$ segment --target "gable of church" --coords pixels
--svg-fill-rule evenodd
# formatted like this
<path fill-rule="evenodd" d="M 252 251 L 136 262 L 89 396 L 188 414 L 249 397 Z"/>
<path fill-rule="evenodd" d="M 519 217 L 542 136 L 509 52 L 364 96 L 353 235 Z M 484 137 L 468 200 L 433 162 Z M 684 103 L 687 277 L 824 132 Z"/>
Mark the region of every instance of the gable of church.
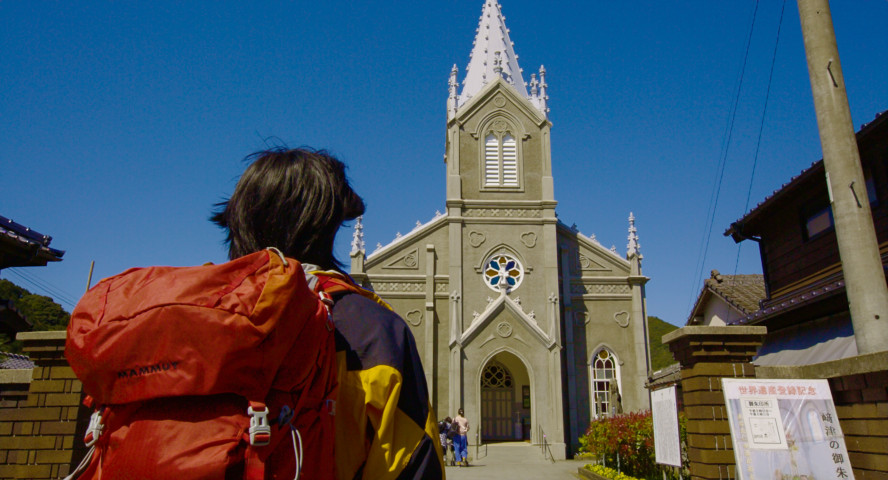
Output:
<path fill-rule="evenodd" d="M 462 179 L 462 197 L 468 199 L 500 200 L 537 199 L 542 198 L 541 179 L 546 174 L 548 155 L 543 139 L 544 133 L 548 131 L 549 123 L 531 103 L 502 79 L 495 79 L 465 105 L 451 122 L 451 128 L 456 126 L 460 129 L 459 142 L 459 175 Z"/>

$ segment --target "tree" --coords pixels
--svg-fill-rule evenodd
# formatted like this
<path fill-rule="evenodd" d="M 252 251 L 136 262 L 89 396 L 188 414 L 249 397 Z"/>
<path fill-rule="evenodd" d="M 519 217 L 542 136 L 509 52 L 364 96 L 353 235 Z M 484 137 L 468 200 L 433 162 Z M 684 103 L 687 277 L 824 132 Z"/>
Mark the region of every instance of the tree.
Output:
<path fill-rule="evenodd" d="M 676 363 L 667 345 L 662 344 L 661 340 L 662 336 L 678 328 L 655 316 L 648 316 L 649 346 L 651 357 L 651 370 L 656 371 L 666 367 L 674 363 Z"/>
<path fill-rule="evenodd" d="M 66 330 L 71 314 L 49 297 L 35 294 L 5 279 L 0 279 L 0 299 L 11 300 L 16 310 L 32 324 L 32 330 L 38 331 L 47 330 Z"/>

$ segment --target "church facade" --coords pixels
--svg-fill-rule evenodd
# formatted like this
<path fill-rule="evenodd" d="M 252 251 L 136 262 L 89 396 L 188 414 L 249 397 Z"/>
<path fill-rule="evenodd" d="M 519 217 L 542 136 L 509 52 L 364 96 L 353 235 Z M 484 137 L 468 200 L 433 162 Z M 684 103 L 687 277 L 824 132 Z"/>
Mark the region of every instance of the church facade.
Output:
<path fill-rule="evenodd" d="M 460 90 L 457 66 L 451 71 L 446 124 L 446 211 L 368 255 L 363 246 L 362 224 L 357 223 L 351 254 L 351 275 L 360 283 L 377 292 L 409 323 L 422 359 L 433 407 L 441 419 L 463 407 L 472 427 L 468 441 L 526 440 L 538 444 L 545 438 L 557 459 L 577 451 L 577 440 L 594 417 L 650 408 L 644 384 L 648 374 L 647 323 L 641 257 L 633 216 L 629 215 L 629 242 L 625 257 L 557 219 L 550 142 L 550 126 L 545 68 L 525 82 L 497 0 L 485 0 L 475 44 Z"/>

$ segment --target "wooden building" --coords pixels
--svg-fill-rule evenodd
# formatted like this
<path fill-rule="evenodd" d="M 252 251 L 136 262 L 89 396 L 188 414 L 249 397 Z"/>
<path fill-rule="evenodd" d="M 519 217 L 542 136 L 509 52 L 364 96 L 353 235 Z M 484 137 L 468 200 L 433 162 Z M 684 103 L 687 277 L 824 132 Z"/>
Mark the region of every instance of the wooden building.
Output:
<path fill-rule="evenodd" d="M 815 163 L 731 225 L 725 233 L 737 242 L 750 240 L 759 244 L 765 284 L 765 297 L 758 310 L 728 323 L 736 325 L 764 325 L 769 330 L 755 363 L 762 365 L 802 365 L 851 357 L 858 354 L 847 299 L 823 163 L 822 160 Z M 888 263 L 888 114 L 883 112 L 857 132 L 857 139 L 866 185 L 866 198 L 859 198 L 858 202 L 869 202 L 872 211 L 883 267 Z"/>

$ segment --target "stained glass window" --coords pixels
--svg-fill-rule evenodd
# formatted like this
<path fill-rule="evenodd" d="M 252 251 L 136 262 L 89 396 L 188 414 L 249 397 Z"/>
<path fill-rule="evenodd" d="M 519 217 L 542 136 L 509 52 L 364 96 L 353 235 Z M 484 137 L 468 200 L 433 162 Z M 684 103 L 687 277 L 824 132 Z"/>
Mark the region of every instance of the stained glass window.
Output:
<path fill-rule="evenodd" d="M 491 257 L 487 262 L 484 268 L 484 280 L 487 286 L 495 291 L 499 291 L 503 289 L 512 290 L 518 287 L 523 279 L 524 270 L 519 261 L 510 255 L 504 254 L 498 254 Z"/>
<path fill-rule="evenodd" d="M 597 417 L 610 416 L 614 413 L 613 409 L 616 398 L 612 398 L 619 392 L 617 376 L 616 357 L 609 350 L 602 348 L 593 358 L 591 367 L 592 371 L 592 397 L 594 405 L 594 415 Z"/>

